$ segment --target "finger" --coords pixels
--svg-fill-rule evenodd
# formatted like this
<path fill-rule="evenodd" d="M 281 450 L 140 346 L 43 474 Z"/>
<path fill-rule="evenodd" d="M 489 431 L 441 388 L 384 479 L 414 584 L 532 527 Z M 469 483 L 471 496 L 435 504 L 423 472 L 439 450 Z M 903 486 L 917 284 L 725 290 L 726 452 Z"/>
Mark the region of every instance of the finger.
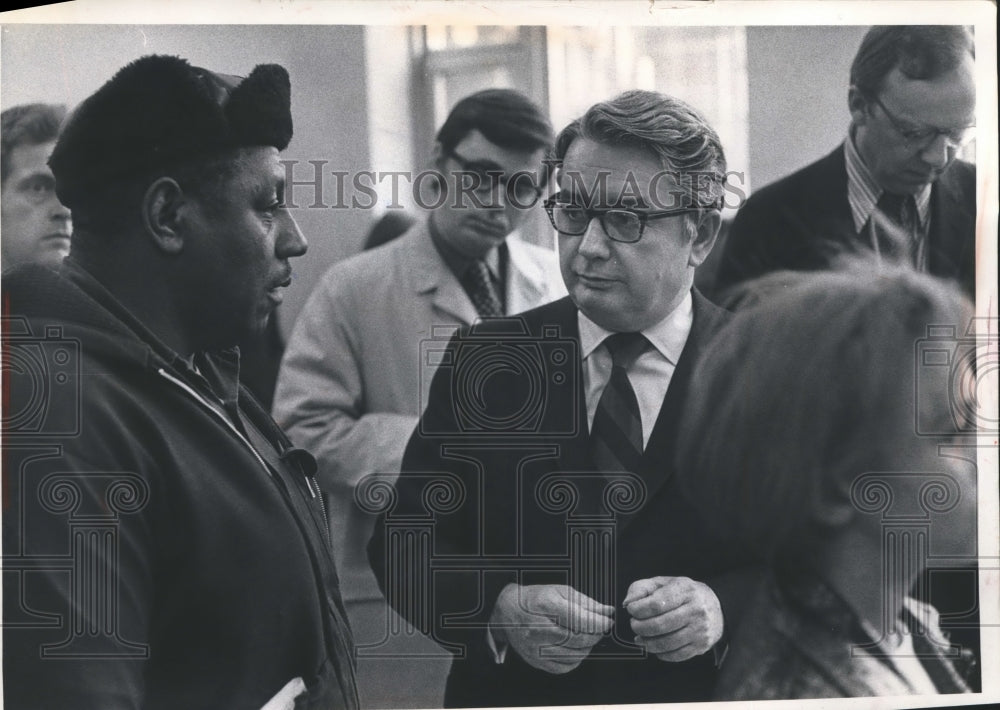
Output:
<path fill-rule="evenodd" d="M 636 636 L 636 643 L 644 647 L 649 653 L 656 654 L 673 652 L 678 650 L 687 646 L 697 646 L 697 634 L 692 633 L 688 627 L 674 632 L 653 637 L 641 636 Z"/>
<path fill-rule="evenodd" d="M 564 641 L 557 645 L 561 647 L 568 649 L 588 651 L 603 638 L 603 634 L 593 634 L 573 633 Z"/>
<path fill-rule="evenodd" d="M 652 594 L 659 587 L 658 578 L 652 578 L 634 581 L 629 587 L 627 591 L 626 596 L 622 603 L 626 607 L 631 603 Z"/>
<path fill-rule="evenodd" d="M 670 612 L 680 607 L 690 600 L 687 587 L 667 586 L 661 586 L 649 595 L 630 603 L 626 607 L 627 613 L 634 619 L 644 620 Z"/>
<path fill-rule="evenodd" d="M 611 630 L 614 621 L 610 617 L 590 611 L 579 606 L 571 605 L 556 616 L 556 623 L 573 634 L 602 634 Z"/>
<path fill-rule="evenodd" d="M 678 608 L 662 614 L 644 619 L 631 618 L 630 625 L 633 632 L 640 636 L 647 637 L 654 637 L 676 632 L 688 626 L 694 621 L 693 615 L 689 613 L 690 605 L 684 605 Z"/>
<path fill-rule="evenodd" d="M 556 624 L 574 633 L 604 633 L 610 630 L 613 623 L 612 616 L 614 608 L 600 603 L 578 592 L 565 596 L 556 596 L 554 601 L 550 600 L 551 607 L 548 611 L 553 617 Z"/>
<path fill-rule="evenodd" d="M 694 645 L 687 645 L 674 651 L 655 654 L 659 660 L 669 662 L 682 662 L 701 654 Z"/>
<path fill-rule="evenodd" d="M 583 656 L 577 659 L 544 657 L 536 653 L 529 656 L 522 656 L 523 660 L 532 666 L 548 673 L 557 674 L 564 674 L 570 672 L 582 662 Z"/>
<path fill-rule="evenodd" d="M 571 587 L 564 586 L 559 589 L 562 596 L 570 602 L 598 614 L 609 617 L 613 616 L 616 607 L 610 605 L 604 604 Z"/>

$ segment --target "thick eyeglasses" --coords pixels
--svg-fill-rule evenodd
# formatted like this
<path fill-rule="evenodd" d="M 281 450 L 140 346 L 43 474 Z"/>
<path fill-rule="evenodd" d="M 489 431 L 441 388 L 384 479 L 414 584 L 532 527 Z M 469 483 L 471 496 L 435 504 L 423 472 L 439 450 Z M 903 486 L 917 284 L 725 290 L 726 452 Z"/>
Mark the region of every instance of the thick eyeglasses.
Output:
<path fill-rule="evenodd" d="M 952 147 L 959 148 L 965 145 L 975 136 L 975 126 L 969 126 L 950 129 L 941 129 L 934 127 L 916 127 L 906 124 L 903 120 L 896 116 L 876 97 L 871 98 L 879 106 L 892 125 L 895 131 L 909 144 L 914 147 L 924 148 L 931 144 L 939 135 L 944 136 Z"/>
<path fill-rule="evenodd" d="M 635 243 L 641 239 L 648 221 L 660 219 L 715 208 L 715 206 L 696 206 L 666 210 L 641 212 L 623 208 L 597 209 L 588 209 L 571 203 L 559 202 L 552 197 L 543 204 L 552 225 L 561 235 L 572 236 L 580 236 L 586 233 L 592 220 L 598 218 L 605 233 L 611 240 L 624 243 Z"/>
<path fill-rule="evenodd" d="M 525 208 L 533 206 L 540 198 L 544 190 L 535 184 L 532 175 L 526 172 L 520 172 L 508 177 L 503 175 L 503 171 L 493 164 L 480 162 L 468 159 L 453 150 L 447 153 L 462 169 L 472 181 L 472 191 L 482 196 L 491 195 L 496 187 L 501 186 L 505 188 L 508 199 L 513 197 L 516 201 L 518 207 Z"/>

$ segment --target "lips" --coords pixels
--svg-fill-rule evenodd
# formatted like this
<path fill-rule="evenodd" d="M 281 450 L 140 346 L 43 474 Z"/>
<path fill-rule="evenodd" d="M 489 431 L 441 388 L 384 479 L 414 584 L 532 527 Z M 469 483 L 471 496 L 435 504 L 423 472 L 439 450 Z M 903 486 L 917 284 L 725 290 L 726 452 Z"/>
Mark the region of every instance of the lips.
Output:
<path fill-rule="evenodd" d="M 292 279 L 292 271 L 289 269 L 274 281 L 272 282 L 273 284 L 269 290 L 273 291 L 290 286 Z"/>
<path fill-rule="evenodd" d="M 575 272 L 575 274 L 578 280 L 585 285 L 598 288 L 605 288 L 610 286 L 618 280 L 591 274 L 586 274 Z"/>
<path fill-rule="evenodd" d="M 283 289 L 287 287 L 291 284 L 291 272 L 289 271 L 280 278 L 274 281 L 272 286 L 268 290 L 267 295 L 270 300 L 276 305 L 280 304 L 283 300 Z"/>

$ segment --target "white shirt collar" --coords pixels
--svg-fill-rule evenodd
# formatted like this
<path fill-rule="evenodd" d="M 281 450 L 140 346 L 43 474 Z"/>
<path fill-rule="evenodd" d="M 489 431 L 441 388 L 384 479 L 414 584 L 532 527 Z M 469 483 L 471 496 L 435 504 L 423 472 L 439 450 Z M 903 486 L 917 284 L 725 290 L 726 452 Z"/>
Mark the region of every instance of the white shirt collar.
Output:
<path fill-rule="evenodd" d="M 661 355 L 672 364 L 676 366 L 690 332 L 693 316 L 693 301 L 690 289 L 677 307 L 659 322 L 641 331 Z M 586 360 L 608 336 L 615 333 L 596 324 L 578 309 L 578 322 L 582 359 Z"/>
<path fill-rule="evenodd" d="M 848 180 L 847 193 L 856 232 L 860 234 L 869 219 L 884 191 L 877 182 L 854 144 L 853 128 L 845 141 L 845 162 Z M 914 197 L 918 219 L 921 229 L 925 228 L 929 215 L 930 198 L 932 186 L 928 183 Z"/>

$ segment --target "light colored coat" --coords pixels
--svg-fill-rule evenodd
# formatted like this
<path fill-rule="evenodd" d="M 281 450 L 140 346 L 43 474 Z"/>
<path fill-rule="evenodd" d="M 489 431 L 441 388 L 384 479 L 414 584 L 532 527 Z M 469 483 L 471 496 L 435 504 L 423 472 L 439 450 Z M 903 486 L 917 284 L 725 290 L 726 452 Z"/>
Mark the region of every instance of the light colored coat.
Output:
<path fill-rule="evenodd" d="M 406 443 L 415 427 L 430 385 L 433 367 L 421 362 L 421 344 L 437 340 L 441 350 L 454 330 L 478 319 L 473 304 L 432 243 L 426 220 L 421 220 L 396 241 L 337 263 L 324 275 L 296 322 L 279 372 L 273 415 L 295 443 L 309 450 L 318 459 L 320 486 L 329 493 L 331 530 L 345 600 L 382 598 L 364 553 L 375 519 L 354 505 L 354 485 L 368 473 L 398 474 Z M 507 241 L 509 252 L 506 301 L 508 314 L 518 313 L 566 294 L 555 253 L 512 236 Z"/>

